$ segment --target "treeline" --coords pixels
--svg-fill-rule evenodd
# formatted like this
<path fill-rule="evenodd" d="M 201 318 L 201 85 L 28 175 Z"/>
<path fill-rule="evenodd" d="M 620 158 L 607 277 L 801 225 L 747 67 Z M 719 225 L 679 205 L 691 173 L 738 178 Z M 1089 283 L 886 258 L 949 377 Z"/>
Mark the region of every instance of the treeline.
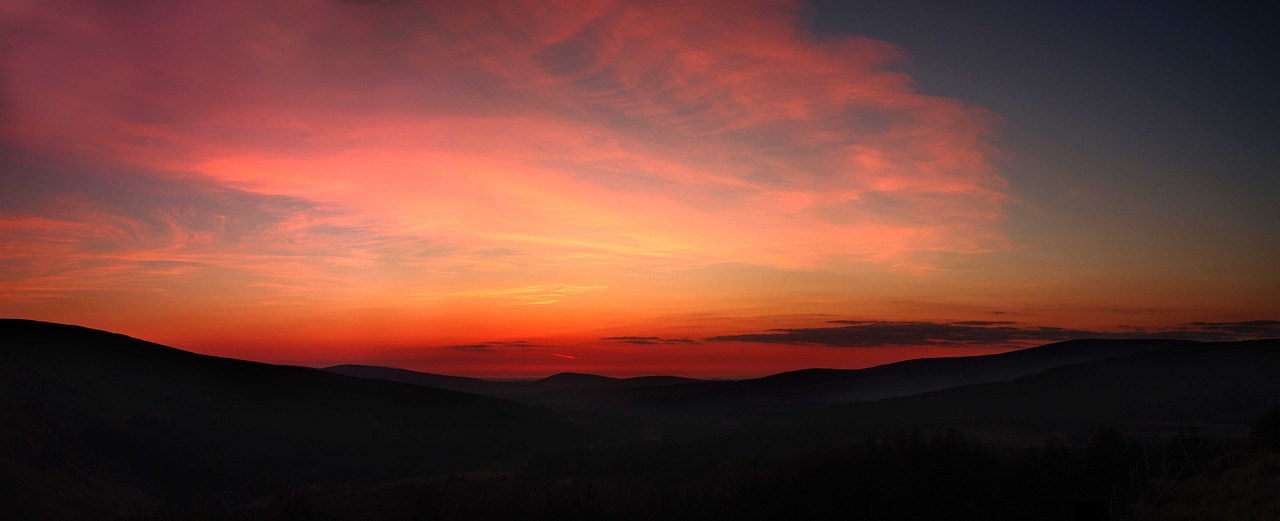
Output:
<path fill-rule="evenodd" d="M 1280 519 L 1280 446 L 1272 446 L 1280 432 L 1280 409 L 1274 409 L 1255 424 L 1249 443 L 1209 439 L 1191 425 L 1164 439 L 1138 441 L 1109 426 L 1100 428 L 1086 445 L 1078 447 L 1050 444 L 1019 450 L 977 445 L 955 431 L 924 433 L 915 431 L 876 436 L 798 456 L 766 456 L 737 452 L 731 440 L 716 436 L 684 441 L 634 440 L 624 443 L 543 454 L 519 474 L 483 478 L 449 477 L 350 492 L 295 488 L 252 508 L 224 509 L 208 502 L 197 512 L 176 507 L 149 519 L 324 520 L 354 519 L 455 520 L 488 519 L 555 520 L 663 520 L 882 519 L 886 520 L 1271 519 Z"/>

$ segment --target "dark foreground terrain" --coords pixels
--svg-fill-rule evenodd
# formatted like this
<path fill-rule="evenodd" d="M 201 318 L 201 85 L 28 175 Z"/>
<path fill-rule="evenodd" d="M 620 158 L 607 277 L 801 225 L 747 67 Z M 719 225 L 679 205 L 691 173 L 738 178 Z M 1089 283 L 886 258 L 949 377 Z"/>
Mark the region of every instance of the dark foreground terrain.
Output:
<path fill-rule="evenodd" d="M 203 356 L 101 331 L 22 320 L 0 321 L 0 519 L 317 519 L 1280 519 L 1280 341 L 1225 342 L 1079 340 L 992 356 L 912 361 L 855 371 L 809 370 L 733 382 L 657 377 L 628 380 L 569 374 L 532 382 L 495 382 L 365 366 L 339 366 L 325 371 Z"/>

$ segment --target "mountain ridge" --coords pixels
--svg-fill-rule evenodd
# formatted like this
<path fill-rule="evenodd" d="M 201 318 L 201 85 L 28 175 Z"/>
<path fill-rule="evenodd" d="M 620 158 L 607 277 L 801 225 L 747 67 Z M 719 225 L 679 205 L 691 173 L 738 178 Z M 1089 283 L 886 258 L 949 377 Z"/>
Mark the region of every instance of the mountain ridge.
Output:
<path fill-rule="evenodd" d="M 1245 424 L 1280 397 L 1280 339 L 1218 343 L 1165 340 L 1079 340 L 993 355 L 909 360 L 860 370 L 810 369 L 739 381 L 689 381 L 675 377 L 616 378 L 568 373 L 528 382 L 495 382 L 400 370 L 400 374 L 456 383 L 491 385 L 514 400 L 294 366 L 281 366 L 193 353 L 122 335 L 83 327 L 15 319 L 0 319 L 0 460 L 0 519 L 91 519 L 154 512 L 158 505 L 188 505 L 214 497 L 227 509 L 296 487 L 366 487 L 406 478 L 480 473 L 515 475 L 533 458 L 568 458 L 585 447 L 650 446 L 668 438 L 677 452 L 682 439 L 702 440 L 731 457 L 750 458 L 767 449 L 781 453 L 835 446 L 884 429 L 957 428 L 997 444 L 1014 440 L 1079 439 L 1105 423 L 1169 433 L 1179 424 L 1199 422 L 1216 435 L 1239 437 Z"/>
<path fill-rule="evenodd" d="M 517 467 L 533 451 L 574 441 L 577 430 L 544 410 L 496 398 L 394 382 L 354 378 L 303 367 L 275 365 L 192 353 L 118 334 L 74 326 L 15 319 L 0 319 L 0 336 L 7 340 L 0 352 L 0 468 L 0 480 L 10 492 L 10 508 L 20 512 L 8 518 L 95 518 L 144 510 L 159 501 L 180 502 L 201 490 L 221 490 L 246 498 L 297 482 L 325 484 L 371 483 L 422 473 Z M 75 480 L 99 485 L 68 488 Z"/>
<path fill-rule="evenodd" d="M 784 372 L 751 379 L 718 381 L 685 379 L 678 377 L 639 377 L 623 379 L 577 373 L 564 373 L 526 382 L 497 382 L 374 366 L 361 366 L 360 370 L 325 368 L 344 374 L 450 388 L 555 407 L 578 409 L 664 410 L 675 407 L 702 412 L 717 408 L 720 412 L 768 407 L 821 406 L 913 394 L 962 385 L 1008 380 L 1064 365 L 1114 357 L 1188 343 L 1184 340 L 1124 340 L 1085 339 L 1060 342 L 1003 353 L 969 356 L 912 359 L 860 369 L 811 368 Z M 643 385 L 656 380 L 660 385 Z"/>

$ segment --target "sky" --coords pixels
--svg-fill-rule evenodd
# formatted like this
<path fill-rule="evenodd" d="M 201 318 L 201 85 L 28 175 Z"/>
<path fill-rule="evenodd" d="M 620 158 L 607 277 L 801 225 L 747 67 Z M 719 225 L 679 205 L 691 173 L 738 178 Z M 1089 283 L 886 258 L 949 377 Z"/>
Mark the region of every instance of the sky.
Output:
<path fill-rule="evenodd" d="M 1074 338 L 1173 337 L 1208 341 L 1280 337 L 1280 100 L 1278 8 L 1203 3 L 979 2 L 625 1 L 138 1 L 17 0 L 0 5 L 0 316 L 83 324 L 207 354 L 312 366 L 364 363 L 467 376 L 532 377 L 567 371 L 614 375 L 757 376 L 806 367 L 858 368 L 914 357 L 987 354 Z"/>

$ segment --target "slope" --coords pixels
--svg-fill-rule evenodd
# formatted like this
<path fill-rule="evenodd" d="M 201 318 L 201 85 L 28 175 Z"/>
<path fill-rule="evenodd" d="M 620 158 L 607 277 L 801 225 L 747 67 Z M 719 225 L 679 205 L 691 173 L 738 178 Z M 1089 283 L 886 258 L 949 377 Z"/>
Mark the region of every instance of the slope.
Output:
<path fill-rule="evenodd" d="M 1162 349 L 1062 367 L 1012 381 L 967 386 L 846 407 L 829 413 L 834 421 L 846 422 L 852 419 L 861 424 L 889 428 L 907 426 L 956 426 L 1062 435 L 1091 433 L 1099 424 L 1119 424 L 1131 430 L 1171 431 L 1183 424 L 1230 427 L 1220 432 L 1244 433 L 1244 426 L 1280 400 L 1280 340 L 1210 343 L 1187 343 Z"/>
<path fill-rule="evenodd" d="M 602 389 L 584 392 L 579 389 L 557 389 L 510 396 L 526 403 L 543 403 L 557 408 L 625 410 L 653 414 L 716 414 L 769 411 L 877 400 L 895 396 L 904 396 L 964 385 L 1011 380 L 1057 367 L 1185 344 L 1177 340 L 1074 340 L 999 354 L 963 357 L 916 359 L 857 370 L 811 369 L 788 372 L 751 380 L 703 382 L 649 387 Z"/>
<path fill-rule="evenodd" d="M 17 510 L 12 519 L 24 519 L 23 510 L 63 509 L 89 516 L 145 509 L 159 501 L 186 501 L 196 493 L 217 494 L 226 501 L 246 500 L 293 483 L 337 484 L 364 483 L 416 474 L 510 467 L 534 449 L 570 436 L 565 426 L 545 412 L 498 399 L 391 382 L 352 378 L 317 370 L 198 355 L 110 333 L 71 326 L 12 319 L 0 320 L 0 384 L 0 434 L 3 438 L 3 478 Z M 94 487 L 66 486 L 78 482 L 97 483 Z"/>

